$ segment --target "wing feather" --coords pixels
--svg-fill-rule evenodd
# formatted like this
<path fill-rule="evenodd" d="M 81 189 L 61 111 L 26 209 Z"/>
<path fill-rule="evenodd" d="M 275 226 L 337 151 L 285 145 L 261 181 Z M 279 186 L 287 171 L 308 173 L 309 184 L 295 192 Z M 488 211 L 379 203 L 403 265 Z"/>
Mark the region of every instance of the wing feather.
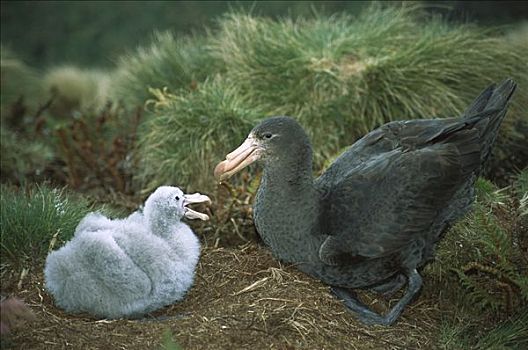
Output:
<path fill-rule="evenodd" d="M 333 262 L 335 256 L 347 254 L 354 256 L 375 257 L 387 256 L 394 253 L 429 231 L 457 191 L 479 165 L 480 159 L 479 132 L 475 129 L 456 126 L 462 122 L 451 119 L 440 119 L 389 123 L 369 134 L 339 158 L 319 180 L 320 186 L 326 194 L 322 202 L 325 232 L 330 240 L 321 248 L 320 255 Z M 430 142 L 432 137 L 437 138 L 442 142 Z M 444 135 L 438 130 L 446 130 Z"/>

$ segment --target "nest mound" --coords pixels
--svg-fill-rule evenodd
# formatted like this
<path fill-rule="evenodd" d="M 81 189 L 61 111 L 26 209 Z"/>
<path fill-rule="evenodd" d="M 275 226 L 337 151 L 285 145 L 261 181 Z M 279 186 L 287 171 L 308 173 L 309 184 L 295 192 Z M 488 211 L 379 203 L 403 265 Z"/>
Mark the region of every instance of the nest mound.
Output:
<path fill-rule="evenodd" d="M 333 348 L 366 349 L 390 348 L 394 349 L 433 348 L 442 314 L 438 308 L 438 288 L 427 286 L 419 300 L 408 307 L 394 327 L 367 327 L 358 322 L 330 292 L 328 287 L 296 270 L 294 266 L 282 265 L 274 259 L 269 251 L 256 243 L 249 243 L 237 248 L 204 248 L 197 272 L 194 286 L 183 301 L 157 311 L 139 320 L 97 320 L 87 315 L 70 315 L 57 308 L 45 289 L 41 267 L 36 268 L 20 283 L 18 275 L 3 276 L 3 291 L 23 298 L 36 315 L 36 320 L 30 324 L 19 324 L 2 344 L 15 349 L 59 349 L 64 348 L 87 349 L 121 348 L 125 349 L 149 349 L 162 347 L 163 334 L 169 330 L 174 340 L 183 349 L 317 349 Z M 380 311 L 386 310 L 395 300 L 375 300 L 365 293 L 364 300 Z M 430 292 L 437 295 L 427 297 Z"/>

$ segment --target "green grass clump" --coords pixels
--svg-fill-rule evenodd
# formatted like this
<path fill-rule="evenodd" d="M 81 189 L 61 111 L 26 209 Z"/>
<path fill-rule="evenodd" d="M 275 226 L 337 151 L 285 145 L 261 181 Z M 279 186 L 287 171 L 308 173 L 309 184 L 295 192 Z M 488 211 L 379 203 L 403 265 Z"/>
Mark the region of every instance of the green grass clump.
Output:
<path fill-rule="evenodd" d="M 9 49 L 2 46 L 0 56 L 1 78 L 0 123 L 0 170 L 2 183 L 8 180 L 19 182 L 26 180 L 29 175 L 37 175 L 42 173 L 47 164 L 52 160 L 53 156 L 52 148 L 47 143 L 34 139 L 34 131 L 36 127 L 35 119 L 30 117 L 36 114 L 44 96 L 40 76 L 38 72 L 27 65 Z"/>
<path fill-rule="evenodd" d="M 27 65 L 8 48 L 2 46 L 0 50 L 1 86 L 0 102 L 2 119 L 3 124 L 5 121 L 5 116 L 12 105 L 22 98 L 25 105 L 33 110 L 37 107 L 41 94 L 41 90 L 39 73 Z"/>
<path fill-rule="evenodd" d="M 16 182 L 22 182 L 27 179 L 37 177 L 43 173 L 46 167 L 54 159 L 54 153 L 51 146 L 39 140 L 29 138 L 25 135 L 19 132 L 10 129 L 2 124 L 0 127 L 0 173 L 3 181 L 9 179 Z"/>
<path fill-rule="evenodd" d="M 110 84 L 112 77 L 110 73 L 93 69 L 83 69 L 73 66 L 62 66 L 52 68 L 44 75 L 42 84 L 43 89 L 50 98 L 54 97 L 49 109 L 49 114 L 54 119 L 70 119 L 77 112 L 91 110 L 99 111 L 109 102 Z"/>
<path fill-rule="evenodd" d="M 444 349 L 519 349 L 526 348 L 528 336 L 528 276 L 526 272 L 527 263 L 525 250 L 528 245 L 528 238 L 519 205 L 520 192 L 526 189 L 525 182 L 528 171 L 524 170 L 518 176 L 513 186 L 500 189 L 485 179 L 479 179 L 476 184 L 476 201 L 471 212 L 448 232 L 439 245 L 436 257 L 437 261 L 425 268 L 430 279 L 441 286 L 450 285 L 450 289 L 444 289 L 440 295 L 440 303 L 454 306 L 454 317 L 448 317 L 442 322 L 442 326 L 438 339 L 438 345 Z"/>
<path fill-rule="evenodd" d="M 527 193 L 528 193 L 528 167 L 527 167 L 517 175 L 516 181 L 515 184 L 515 189 L 516 193 L 520 196 L 522 196 Z"/>
<path fill-rule="evenodd" d="M 438 345 L 441 349 L 458 350 L 474 349 L 491 350 L 525 349 L 528 345 L 528 311 L 521 310 L 505 321 L 499 322 L 489 327 L 482 327 L 482 324 L 476 324 L 467 319 L 464 315 L 458 315 L 463 319 L 454 322 L 451 320 L 444 320 L 439 334 Z"/>
<path fill-rule="evenodd" d="M 500 323 L 481 338 L 478 341 L 475 347 L 477 349 L 495 349 L 493 350 L 502 349 L 526 349 L 528 346 L 528 311 L 520 311 L 519 314 L 506 321 Z"/>
<path fill-rule="evenodd" d="M 170 329 L 166 329 L 163 334 L 163 338 L 161 348 L 159 349 L 164 350 L 180 350 L 182 349 L 177 342 L 174 341 L 172 333 Z"/>
<path fill-rule="evenodd" d="M 153 37 L 151 45 L 147 47 L 140 47 L 134 52 L 124 56 L 118 61 L 118 71 L 115 81 L 112 85 L 112 94 L 115 99 L 121 101 L 127 106 L 131 107 L 142 106 L 150 97 L 149 88 L 167 88 L 173 91 L 180 89 L 188 90 L 194 88 L 196 84 L 204 81 L 206 77 L 220 71 L 220 63 L 211 56 L 206 46 L 206 38 L 197 36 L 177 38 L 169 32 L 156 32 Z"/>
<path fill-rule="evenodd" d="M 270 115 L 289 115 L 298 119 L 313 140 L 316 171 L 320 171 L 326 161 L 365 133 L 390 120 L 454 116 L 460 115 L 472 100 L 491 83 L 512 77 L 520 83 L 511 110 L 501 130 L 510 139 L 496 146 L 507 155 L 512 144 L 521 144 L 526 136 L 515 131 L 520 123 L 528 124 L 523 118 L 528 102 L 528 76 L 522 59 L 528 55 L 528 47 L 505 39 L 503 34 L 469 25 L 455 25 L 434 17 L 428 17 L 416 6 L 384 6 L 373 4 L 356 18 L 345 14 L 330 16 L 317 14 L 309 18 L 275 20 L 242 13 L 231 13 L 219 19 L 216 29 L 204 37 L 189 39 L 176 39 L 169 33 L 157 34 L 150 47 L 142 48 L 120 61 L 118 78 L 113 90 L 129 107 L 142 104 L 149 98 L 148 91 L 153 88 L 161 99 L 149 113 L 152 123 L 142 129 L 140 158 L 144 161 L 137 177 L 150 186 L 168 181 L 191 181 L 192 185 L 208 183 L 213 165 L 225 155 L 226 144 L 239 144 L 251 127 L 247 121 L 256 119 L 243 117 L 244 123 L 232 122 L 231 106 L 245 106 L 247 115 L 259 115 L 259 119 Z M 219 133 L 235 139 L 211 140 L 205 136 Z M 210 127 L 201 122 L 204 116 L 213 121 Z M 523 162 L 522 152 L 516 152 L 516 162 Z M 218 97 L 228 95 L 227 102 L 220 102 Z M 191 177 L 191 170 L 200 170 Z"/>
<path fill-rule="evenodd" d="M 175 184 L 198 190 L 211 189 L 214 183 L 213 172 L 215 164 L 224 158 L 225 154 L 241 143 L 255 123 L 263 115 L 259 108 L 244 98 L 237 86 L 222 78 L 218 77 L 206 81 L 195 89 L 186 93 L 172 94 L 165 90 L 156 89 L 151 90 L 156 98 L 151 101 L 152 110 L 156 117 L 144 123 L 140 132 L 138 156 L 140 164 L 137 179 L 149 190 L 163 184 Z"/>
<path fill-rule="evenodd" d="M 528 305 L 528 276 L 526 272 L 526 259 L 523 249 L 528 243 L 528 237 L 523 232 L 521 218 L 518 214 L 517 201 L 513 198 L 514 194 L 510 188 L 499 190 L 487 180 L 479 179 L 476 185 L 476 190 L 477 199 L 473 206 L 473 210 L 451 230 L 440 244 L 437 255 L 438 262 L 431 265 L 434 275 L 441 275 L 443 270 L 456 277 L 462 295 L 467 305 L 472 305 L 472 311 L 479 310 L 494 317 L 500 318 Z"/>
<path fill-rule="evenodd" d="M 492 82 L 500 81 L 507 77 L 513 77 L 524 87 L 528 81 L 525 58 L 526 48 L 509 44 L 500 36 L 475 26 L 449 24 L 438 18 L 426 18 L 416 6 L 385 6 L 373 5 L 356 17 L 337 15 L 332 17 L 316 16 L 311 19 L 284 20 L 276 21 L 244 14 L 229 14 L 219 22 L 220 31 L 212 39 L 213 52 L 224 62 L 229 77 L 254 101 L 264 106 L 270 114 L 285 114 L 298 118 L 306 126 L 314 141 L 317 159 L 322 160 L 377 126 L 389 120 L 452 116 L 459 115 L 479 92 Z M 520 105 L 518 119 L 528 107 L 528 89 L 519 89 L 515 99 Z"/>
<path fill-rule="evenodd" d="M 519 200 L 519 208 L 520 216 L 528 218 L 528 167 L 518 174 L 515 184 L 515 192 Z"/>
<path fill-rule="evenodd" d="M 19 264 L 26 259 L 44 259 L 55 236 L 55 249 L 62 242 L 71 238 L 78 223 L 91 209 L 87 200 L 68 193 L 62 189 L 55 189 L 44 185 L 15 189 L 6 185 L 1 185 L 0 190 L 1 197 L 0 204 L 1 256 Z"/>

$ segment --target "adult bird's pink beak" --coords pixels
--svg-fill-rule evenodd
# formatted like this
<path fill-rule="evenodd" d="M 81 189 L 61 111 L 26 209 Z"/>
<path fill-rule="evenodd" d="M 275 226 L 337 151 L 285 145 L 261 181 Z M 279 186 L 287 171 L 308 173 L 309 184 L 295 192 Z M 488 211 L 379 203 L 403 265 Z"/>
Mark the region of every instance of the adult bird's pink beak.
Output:
<path fill-rule="evenodd" d="M 258 141 L 250 134 L 247 139 L 235 150 L 227 155 L 225 160 L 221 162 L 215 167 L 214 175 L 220 182 L 230 177 L 245 167 L 259 159 L 262 149 Z"/>

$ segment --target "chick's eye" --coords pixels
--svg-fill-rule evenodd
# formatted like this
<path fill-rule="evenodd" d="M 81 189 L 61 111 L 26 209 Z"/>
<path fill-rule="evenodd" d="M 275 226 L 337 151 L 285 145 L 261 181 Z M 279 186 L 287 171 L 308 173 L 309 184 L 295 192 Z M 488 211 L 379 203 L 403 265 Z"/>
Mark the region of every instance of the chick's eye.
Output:
<path fill-rule="evenodd" d="M 179 196 L 175 196 L 175 200 L 178 201 L 180 200 L 180 197 Z"/>
<path fill-rule="evenodd" d="M 270 133 L 266 133 L 262 136 L 266 139 L 271 139 L 273 135 Z"/>

